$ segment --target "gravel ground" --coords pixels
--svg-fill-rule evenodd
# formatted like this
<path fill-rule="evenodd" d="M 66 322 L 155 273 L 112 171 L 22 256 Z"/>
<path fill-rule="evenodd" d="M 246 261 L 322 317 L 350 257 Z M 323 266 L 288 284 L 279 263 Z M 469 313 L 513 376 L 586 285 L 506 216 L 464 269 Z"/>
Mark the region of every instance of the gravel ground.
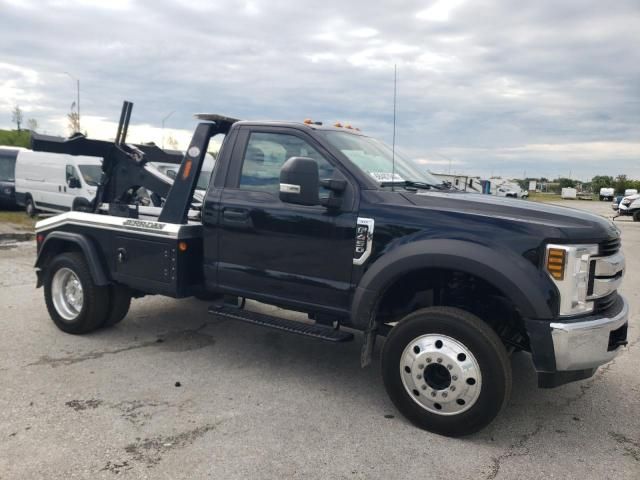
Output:
<path fill-rule="evenodd" d="M 141 478 L 391 478 L 538 479 L 547 478 L 640 479 L 640 350 L 638 346 L 640 314 L 640 224 L 620 219 L 628 271 L 622 290 L 631 302 L 630 346 L 613 362 L 601 369 L 592 379 L 551 390 L 538 390 L 529 355 L 521 353 L 513 355 L 514 388 L 510 404 L 497 420 L 484 431 L 462 439 L 449 439 L 416 429 L 400 416 L 384 393 L 377 363 L 365 370 L 359 368 L 360 335 L 353 343 L 334 345 L 209 316 L 203 302 L 152 297 L 134 301 L 128 318 L 115 328 L 84 336 L 65 335 L 56 329 L 47 314 L 41 290 L 34 289 L 34 246 L 24 243 L 0 249 L 0 323 L 5 341 L 0 351 L 0 479 Z M 561 203 L 611 216 L 609 203 L 575 201 Z M 253 304 L 265 312 L 274 308 Z"/>

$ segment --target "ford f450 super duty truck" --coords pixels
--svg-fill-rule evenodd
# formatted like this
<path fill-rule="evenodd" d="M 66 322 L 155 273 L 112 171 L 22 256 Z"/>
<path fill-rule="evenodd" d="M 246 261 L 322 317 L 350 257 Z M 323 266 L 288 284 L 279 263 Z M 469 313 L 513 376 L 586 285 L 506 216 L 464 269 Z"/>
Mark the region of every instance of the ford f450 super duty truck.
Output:
<path fill-rule="evenodd" d="M 93 204 L 37 222 L 37 273 L 51 318 L 65 333 L 80 334 L 115 325 L 126 316 L 132 298 L 155 294 L 179 298 L 194 296 L 211 300 L 210 312 L 216 315 L 334 342 L 353 340 L 355 329 L 362 340 L 361 364 L 369 364 L 377 337 L 385 337 L 381 355 L 383 381 L 388 394 L 400 412 L 420 428 L 456 437 L 474 432 L 486 426 L 508 402 L 512 380 L 509 356 L 513 351 L 530 351 L 540 387 L 553 387 L 592 376 L 598 367 L 613 359 L 626 343 L 628 304 L 618 292 L 625 266 L 619 230 L 607 219 L 572 209 L 456 191 L 438 181 L 418 164 L 393 154 L 384 144 L 352 128 L 314 123 L 240 121 L 219 115 L 203 115 L 172 184 L 162 183 L 146 162 L 162 160 L 163 152 L 139 148 L 124 142 L 132 105 L 125 102 L 116 142 L 100 142 L 79 136 L 66 140 L 34 136 L 33 149 L 100 156 L 104 173 Z M 194 210 L 191 200 L 210 139 L 225 136 L 201 210 Z M 309 322 L 299 322 L 245 310 L 244 298 L 308 314 Z M 134 199 L 141 186 L 162 197 L 164 203 L 157 216 L 144 215 Z"/>

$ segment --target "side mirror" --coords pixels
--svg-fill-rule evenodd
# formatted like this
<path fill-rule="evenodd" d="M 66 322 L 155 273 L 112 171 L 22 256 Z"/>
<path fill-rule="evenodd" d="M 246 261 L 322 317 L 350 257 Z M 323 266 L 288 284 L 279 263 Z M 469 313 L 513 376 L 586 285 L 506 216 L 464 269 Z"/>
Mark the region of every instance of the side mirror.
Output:
<path fill-rule="evenodd" d="M 69 188 L 80 188 L 81 186 L 80 180 L 78 178 L 74 177 L 70 177 L 68 181 L 68 184 Z"/>
<path fill-rule="evenodd" d="M 282 166 L 280 172 L 280 190 L 279 197 L 281 201 L 289 203 L 304 205 L 318 205 L 320 202 L 318 193 L 320 184 L 319 179 L 318 165 L 316 161 L 307 157 L 291 157 Z"/>

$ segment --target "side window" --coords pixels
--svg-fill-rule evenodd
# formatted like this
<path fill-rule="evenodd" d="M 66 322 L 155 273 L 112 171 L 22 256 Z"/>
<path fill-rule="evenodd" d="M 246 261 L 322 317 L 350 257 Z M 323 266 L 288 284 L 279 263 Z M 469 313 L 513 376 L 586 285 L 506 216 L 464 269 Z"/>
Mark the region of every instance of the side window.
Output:
<path fill-rule="evenodd" d="M 277 196 L 279 192 L 279 186 L 280 170 L 285 161 L 294 156 L 313 158 L 318 164 L 320 179 L 332 178 L 334 167 L 313 147 L 303 140 L 293 135 L 274 133 L 251 133 L 244 156 L 240 185 L 241 189 L 265 191 L 272 193 Z M 328 192 L 321 188 L 320 193 L 321 198 L 328 196 Z"/>
<path fill-rule="evenodd" d="M 76 171 L 73 165 L 66 165 L 66 182 L 68 183 L 71 178 L 78 178 L 78 176 L 76 173 Z"/>

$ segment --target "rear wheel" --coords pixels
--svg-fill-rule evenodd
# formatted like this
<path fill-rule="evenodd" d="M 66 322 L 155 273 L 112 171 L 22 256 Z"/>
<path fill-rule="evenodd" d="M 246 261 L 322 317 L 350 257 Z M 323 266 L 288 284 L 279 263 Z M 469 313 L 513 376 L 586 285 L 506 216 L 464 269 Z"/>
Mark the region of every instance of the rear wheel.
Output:
<path fill-rule="evenodd" d="M 459 436 L 474 433 L 487 425 L 497 416 L 508 400 L 511 389 L 511 370 L 506 350 L 496 333 L 478 317 L 460 309 L 448 307 L 432 307 L 419 310 L 407 316 L 392 329 L 384 345 L 382 357 L 382 371 L 385 387 L 389 396 L 400 412 L 414 424 L 424 429 L 447 436 Z"/>
<path fill-rule="evenodd" d="M 633 214 L 633 220 L 637 222 L 640 222 L 640 209 Z"/>
<path fill-rule="evenodd" d="M 45 300 L 49 314 L 57 327 L 67 333 L 76 334 L 87 333 L 97 329 L 105 323 L 109 310 L 110 299 L 109 288 L 95 285 L 83 255 L 75 252 L 61 254 L 55 257 L 48 266 L 45 273 L 44 290 Z"/>
<path fill-rule="evenodd" d="M 113 285 L 109 287 L 110 299 L 109 313 L 103 327 L 109 327 L 115 325 L 123 320 L 129 311 L 131 300 L 131 292 L 127 287 L 120 285 Z"/>

